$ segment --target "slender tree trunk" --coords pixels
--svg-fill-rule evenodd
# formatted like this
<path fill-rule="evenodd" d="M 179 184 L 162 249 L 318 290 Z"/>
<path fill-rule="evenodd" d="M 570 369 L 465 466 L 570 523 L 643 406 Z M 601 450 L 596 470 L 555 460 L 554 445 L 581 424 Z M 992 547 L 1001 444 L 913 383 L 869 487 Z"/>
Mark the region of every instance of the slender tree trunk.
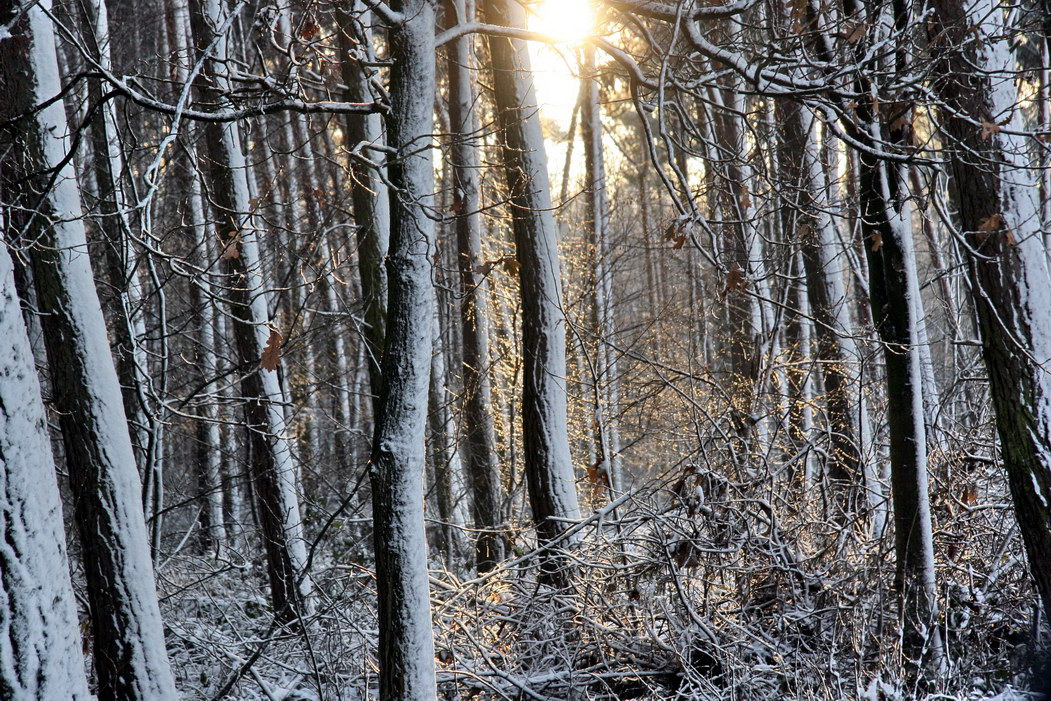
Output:
<path fill-rule="evenodd" d="M 1041 234 L 1042 223 L 1025 138 L 1021 102 L 1014 84 L 1016 67 L 999 6 L 987 0 L 936 0 L 932 33 L 939 77 L 934 86 L 944 101 L 941 122 L 949 152 L 950 187 L 968 243 L 968 272 L 996 414 L 1001 452 L 1033 578 L 1046 610 L 1051 612 L 1051 314 L 1051 278 Z"/>
<path fill-rule="evenodd" d="M 923 384 L 918 330 L 913 299 L 920 293 L 912 236 L 906 215 L 896 210 L 891 202 L 899 200 L 902 173 L 896 165 L 882 162 L 865 152 L 860 157 L 859 191 L 863 231 L 869 266 L 869 288 L 873 319 L 882 344 L 886 371 L 892 495 L 894 517 L 896 563 L 895 586 L 899 594 L 904 628 L 904 651 L 907 666 L 915 673 L 927 662 L 940 666 L 941 644 L 936 624 L 938 608 L 934 568 L 932 526 L 929 500 L 926 431 L 922 392 Z M 870 122 L 874 133 L 879 126 Z"/>
<path fill-rule="evenodd" d="M 140 341 L 146 332 L 139 311 L 142 295 L 135 256 L 131 244 L 131 227 L 126 210 L 128 203 L 123 182 L 125 165 L 117 127 L 117 119 L 114 101 L 105 102 L 91 126 L 94 174 L 96 184 L 99 215 L 96 220 L 106 242 L 108 270 L 115 294 L 113 304 L 115 320 L 114 333 L 116 362 L 138 467 L 148 489 L 155 479 L 148 459 L 152 430 L 156 427 L 147 412 L 149 379 L 146 374 L 146 357 Z M 81 5 L 86 27 L 86 37 L 94 57 L 105 70 L 112 70 L 107 7 L 103 0 L 92 0 Z M 88 98 L 97 103 L 102 102 L 103 87 L 101 79 L 93 78 L 88 81 Z M 151 494 L 143 497 L 148 509 Z"/>
<path fill-rule="evenodd" d="M 80 199 L 72 163 L 65 160 L 66 115 L 60 98 L 21 122 L 2 138 L 5 202 L 22 209 L 9 236 L 30 243 L 34 278 L 41 310 L 54 397 L 75 503 L 75 520 L 81 541 L 94 639 L 94 655 L 100 698 L 121 700 L 173 699 L 177 698 L 165 648 L 144 520 L 139 503 L 140 486 L 118 381 L 87 253 Z M 0 108 L 0 120 L 22 115 L 55 98 L 61 91 L 52 24 L 45 14 L 51 7 L 46 0 L 26 8 L 11 37 L 0 41 L 0 93 L 9 98 Z M 0 18 L 10 17 L 14 8 L 10 2 L 0 5 Z"/>
<path fill-rule="evenodd" d="M 221 430 L 218 420 L 216 379 L 218 367 L 215 336 L 215 310 L 211 280 L 212 257 L 208 239 L 207 215 L 201 189 L 201 180 L 196 167 L 197 149 L 190 145 L 186 150 L 186 177 L 187 193 L 186 210 L 194 244 L 194 264 L 201 271 L 191 285 L 191 294 L 198 323 L 197 358 L 201 376 L 206 383 L 200 391 L 204 398 L 198 410 L 196 457 L 201 492 L 205 502 L 204 519 L 204 548 L 216 554 L 221 554 L 225 547 L 227 526 L 224 516 L 221 443 Z M 190 24 L 186 3 L 177 0 L 169 5 L 172 12 L 169 29 L 170 43 L 176 54 L 174 59 L 177 83 L 181 86 L 189 80 L 188 57 Z"/>
<path fill-rule="evenodd" d="M 944 661 L 939 629 L 929 492 L 922 364 L 918 312 L 922 309 L 904 167 L 897 163 L 884 161 L 869 151 L 859 151 L 857 191 L 863 240 L 868 266 L 868 285 L 872 319 L 882 345 L 886 371 L 887 405 L 896 562 L 895 585 L 899 598 L 906 674 L 915 682 L 924 666 L 940 671 Z M 903 121 L 885 125 L 887 115 L 878 110 L 887 99 L 859 105 L 855 136 L 876 149 L 887 143 L 899 147 L 907 141 Z M 865 8 L 854 0 L 845 0 L 844 12 L 868 17 L 878 39 L 889 41 L 893 32 L 905 36 L 909 27 L 909 9 L 899 0 L 888 6 Z M 863 72 L 856 78 L 856 89 L 868 95 L 873 88 Z M 880 60 L 890 64 L 904 60 L 900 54 L 892 54 Z M 854 56 L 863 57 L 868 41 L 857 43 Z M 892 64 L 880 67 L 892 71 Z"/>
<path fill-rule="evenodd" d="M 562 288 L 558 244 L 558 229 L 553 217 L 547 163 L 526 42 L 490 36 L 489 47 L 493 73 L 495 99 L 510 201 L 522 306 L 522 346 L 523 378 L 522 415 L 524 463 L 529 495 L 539 545 L 544 545 L 557 538 L 580 513 L 569 449 L 567 420 L 565 319 L 562 304 Z M 484 7 L 485 19 L 495 25 L 524 27 L 524 10 L 513 0 L 486 0 Z M 544 557 L 543 578 L 555 586 L 566 582 L 556 558 L 549 553 Z"/>
<path fill-rule="evenodd" d="M 384 350 L 387 296 L 387 274 L 384 264 L 388 251 L 391 222 L 391 204 L 382 164 L 385 142 L 382 117 L 378 114 L 346 116 L 344 128 L 346 133 L 344 146 L 351 151 L 352 201 L 357 234 L 358 269 L 364 303 L 365 335 L 370 381 L 373 395 L 378 396 L 382 383 L 380 363 Z M 341 0 L 336 5 L 337 19 L 341 27 L 339 34 L 342 78 L 345 85 L 344 98 L 352 103 L 372 100 L 368 76 L 363 62 L 374 61 L 371 32 L 367 27 L 372 17 L 361 0 Z M 360 24 L 364 28 L 359 34 L 353 30 Z"/>
<path fill-rule="evenodd" d="M 447 384 L 445 355 L 444 348 L 447 344 L 443 331 L 449 329 L 443 322 L 440 312 L 441 302 L 436 300 L 434 319 L 434 337 L 429 388 L 429 418 L 434 486 L 437 498 L 439 515 L 441 520 L 442 548 L 447 566 L 456 572 L 463 573 L 470 556 L 465 534 L 465 527 L 467 522 L 464 498 L 463 465 L 458 446 L 457 431 L 450 407 L 453 395 Z"/>
<path fill-rule="evenodd" d="M 595 389 L 594 401 L 599 451 L 597 471 L 607 483 L 611 494 L 623 488 L 620 436 L 617 417 L 619 413 L 619 386 L 617 350 L 611 347 L 616 332 L 613 305 L 613 275 L 609 265 L 612 249 L 609 239 L 609 212 L 606 189 L 607 185 L 603 152 L 601 112 L 598 81 L 595 74 L 595 48 L 589 44 L 584 50 L 584 77 L 581 121 L 589 195 L 586 200 L 587 216 L 593 250 L 593 268 L 595 279 L 593 298 L 594 328 L 597 338 Z"/>
<path fill-rule="evenodd" d="M 216 235 L 224 250 L 222 257 L 226 267 L 231 319 L 242 376 L 241 384 L 249 433 L 252 477 L 265 546 L 273 610 L 279 622 L 292 623 L 309 613 L 309 584 L 304 571 L 306 556 L 296 486 L 296 474 L 283 407 L 283 393 L 277 372 L 259 366 L 267 344 L 281 341 L 269 330 L 268 296 L 264 287 L 256 222 L 249 203 L 248 174 L 237 122 L 206 126 L 211 199 L 215 207 Z M 198 88 L 212 104 L 226 104 L 231 86 L 226 71 L 228 37 L 221 37 L 205 65 L 209 80 Z M 223 0 L 199 0 L 199 6 L 191 17 L 196 44 L 201 48 L 210 45 L 228 16 Z"/>
<path fill-rule="evenodd" d="M 473 107 L 476 100 L 471 78 L 472 56 L 470 37 L 461 37 L 447 47 L 447 68 L 449 79 L 449 117 L 453 141 L 449 160 L 453 184 L 453 210 L 457 215 L 455 222 L 461 295 L 461 333 L 463 340 L 463 433 L 467 473 L 471 491 L 472 514 L 476 531 L 475 555 L 477 571 L 488 572 L 504 557 L 504 543 L 500 532 L 500 470 L 497 458 L 490 379 L 489 344 L 489 320 L 487 316 L 488 279 L 482 272 L 482 256 L 479 208 L 480 203 L 478 147 L 473 141 L 477 120 Z M 465 23 L 471 21 L 475 15 L 473 0 L 448 0 L 446 8 L 455 21 Z"/>

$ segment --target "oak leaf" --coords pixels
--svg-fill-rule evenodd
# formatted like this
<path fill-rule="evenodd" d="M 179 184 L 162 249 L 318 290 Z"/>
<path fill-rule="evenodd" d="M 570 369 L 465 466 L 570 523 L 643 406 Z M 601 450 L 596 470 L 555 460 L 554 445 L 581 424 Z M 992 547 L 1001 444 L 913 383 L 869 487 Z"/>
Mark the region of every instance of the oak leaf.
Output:
<path fill-rule="evenodd" d="M 726 282 L 726 289 L 729 293 L 744 290 L 747 284 L 743 270 L 735 263 L 728 272 Z"/>
<path fill-rule="evenodd" d="M 280 362 L 281 346 L 283 338 L 280 332 L 275 328 L 271 328 L 270 334 L 267 343 L 260 360 L 260 366 L 264 369 L 272 372 L 276 370 Z"/>
<path fill-rule="evenodd" d="M 883 241 L 881 233 L 875 232 L 872 238 L 872 244 L 870 248 L 871 252 L 877 252 L 881 249 L 883 245 Z"/>

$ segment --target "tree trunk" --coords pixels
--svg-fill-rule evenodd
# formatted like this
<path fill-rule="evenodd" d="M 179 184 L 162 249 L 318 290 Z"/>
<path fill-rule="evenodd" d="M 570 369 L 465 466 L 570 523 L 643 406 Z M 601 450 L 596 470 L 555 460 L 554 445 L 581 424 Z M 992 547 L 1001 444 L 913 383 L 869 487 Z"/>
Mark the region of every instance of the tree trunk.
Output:
<path fill-rule="evenodd" d="M 195 251 L 194 262 L 201 272 L 191 283 L 191 295 L 197 319 L 198 366 L 205 385 L 200 389 L 203 399 L 198 410 L 196 458 L 201 492 L 206 505 L 204 512 L 204 548 L 218 555 L 222 553 L 226 540 L 226 526 L 223 507 L 223 493 L 221 455 L 221 435 L 217 407 L 218 400 L 216 383 L 218 364 L 216 355 L 214 290 L 211 281 L 213 258 L 208 240 L 207 216 L 201 190 L 201 179 L 196 167 L 197 153 L 195 146 L 186 148 L 187 212 Z M 175 52 L 175 69 L 178 85 L 185 85 L 189 79 L 188 56 L 190 24 L 186 3 L 178 0 L 172 4 L 170 42 Z"/>
<path fill-rule="evenodd" d="M 558 229 L 552 213 L 548 170 L 527 45 L 523 40 L 489 37 L 498 125 L 501 133 L 505 173 L 508 185 L 522 305 L 522 347 L 523 377 L 522 418 L 525 473 L 538 543 L 542 546 L 557 538 L 580 514 L 569 448 L 567 421 L 565 319 L 562 307 L 562 288 L 558 244 Z M 525 27 L 524 10 L 513 0 L 485 0 L 484 11 L 487 22 L 504 26 Z M 541 577 L 556 586 L 564 582 L 556 556 L 545 554 Z"/>
<path fill-rule="evenodd" d="M 31 244 L 32 267 L 41 310 L 54 397 L 75 503 L 75 519 L 82 546 L 100 697 L 119 700 L 176 699 L 176 692 L 166 653 L 143 514 L 139 504 L 140 487 L 118 381 L 87 253 L 81 206 L 72 163 L 65 160 L 66 114 L 61 100 L 55 100 L 3 136 L 5 202 L 24 209 L 15 217 L 17 227 L 8 234 Z M 61 93 L 52 23 L 44 14 L 51 6 L 46 0 L 25 9 L 11 38 L 0 41 L 0 93 L 9 98 L 0 111 L 3 120 L 27 113 Z M 14 9 L 9 1 L 0 6 L 0 17 L 9 17 Z"/>
<path fill-rule="evenodd" d="M 280 335 L 274 336 L 268 325 L 268 301 L 262 273 L 256 221 L 251 212 L 247 166 L 242 149 L 238 122 L 206 126 L 207 161 L 211 198 L 214 205 L 218 242 L 225 247 L 222 256 L 226 269 L 231 319 L 242 375 L 241 383 L 250 442 L 251 471 L 263 534 L 274 616 L 282 623 L 296 622 L 309 612 L 309 584 L 304 571 L 306 556 L 289 431 L 283 412 L 283 393 L 277 372 L 260 367 L 264 349 L 271 343 L 280 343 Z M 228 104 L 231 85 L 226 70 L 228 37 L 220 37 L 206 65 L 207 80 L 198 85 L 207 102 L 222 105 Z M 224 0 L 200 0 L 191 18 L 196 45 L 202 49 L 212 42 L 227 16 Z"/>
<path fill-rule="evenodd" d="M 475 554 L 477 570 L 481 573 L 489 571 L 504 557 L 504 542 L 500 532 L 500 467 L 497 459 L 490 378 L 489 345 L 489 320 L 487 316 L 488 281 L 481 269 L 483 263 L 478 209 L 480 204 L 478 147 L 472 141 L 477 121 L 473 108 L 475 97 L 471 75 L 471 37 L 460 37 L 447 47 L 447 68 L 449 79 L 449 118 L 453 139 L 449 160 L 453 183 L 453 210 L 457 215 L 455 222 L 461 298 L 460 310 L 463 345 L 463 433 L 467 473 L 470 484 L 472 513 L 476 531 Z M 474 0 L 448 0 L 446 7 L 453 21 L 465 23 L 474 18 Z"/>
<path fill-rule="evenodd" d="M 379 607 L 380 698 L 384 701 L 414 701 L 436 697 L 424 513 L 424 446 L 431 358 L 434 291 L 431 279 L 435 224 L 426 209 L 433 198 L 433 170 L 430 145 L 435 87 L 434 7 L 429 0 L 405 0 L 396 4 L 404 19 L 390 29 L 388 37 L 391 58 L 389 142 L 396 151 L 388 167 L 391 183 L 391 235 L 387 262 L 388 298 L 384 356 L 371 461 L 374 531 Z"/>
<path fill-rule="evenodd" d="M 592 245 L 594 280 L 592 307 L 594 332 L 597 338 L 594 408 L 594 417 L 597 428 L 599 453 L 595 472 L 606 482 L 612 500 L 615 492 L 623 488 L 623 478 L 621 472 L 620 437 L 617 419 L 619 412 L 619 386 L 617 350 L 612 348 L 616 327 L 613 310 L 613 275 L 609 265 L 611 254 L 608 226 L 609 218 L 603 150 L 600 96 L 595 64 L 595 48 L 589 44 L 584 50 L 581 122 L 581 132 L 584 143 L 588 193 L 586 201 L 587 219 Z"/>
<path fill-rule="evenodd" d="M 89 701 L 74 594 L 70 581 L 61 507 L 53 457 L 33 356 L 14 282 L 13 264 L 5 244 L 0 241 L 0 378 L 0 504 L 0 532 L 5 533 L 5 546 L 0 552 L 0 599 L 3 603 L 0 633 L 0 696 L 10 701 L 38 701 L 42 699 L 69 699 Z M 51 31 L 48 25 L 38 22 L 39 31 Z M 6 201 L 6 193 L 0 193 L 0 202 Z M 0 22 L 6 16 L 0 10 Z"/>
<path fill-rule="evenodd" d="M 1051 280 L 1041 230 L 1036 186 L 1030 166 L 1019 96 L 1013 82 L 1016 69 L 1000 7 L 987 1 L 936 0 L 932 34 L 939 76 L 934 86 L 944 101 L 941 122 L 949 152 L 950 189 L 959 212 L 959 224 L 968 241 L 968 272 L 996 415 L 1000 447 L 1032 576 L 1046 611 L 1051 611 L 1051 371 Z"/>
<path fill-rule="evenodd" d="M 899 595 L 904 631 L 904 652 L 907 667 L 915 674 L 927 662 L 940 665 L 940 640 L 936 625 L 938 609 L 934 568 L 932 525 L 929 500 L 926 432 L 922 391 L 923 385 L 918 331 L 913 298 L 919 294 L 914 247 L 906 216 L 895 209 L 894 203 L 907 208 L 900 198 L 900 167 L 882 162 L 870 154 L 860 154 L 859 192 L 864 239 L 869 265 L 869 289 L 874 323 L 882 343 L 886 372 L 891 476 L 896 562 L 895 586 Z"/>
<path fill-rule="evenodd" d="M 382 382 L 380 363 L 383 354 L 387 297 L 387 275 L 384 264 L 388 251 L 391 222 L 391 202 L 381 165 L 385 143 L 382 116 L 377 114 L 347 116 L 343 125 L 346 133 L 344 147 L 351 151 L 352 200 L 357 236 L 358 269 L 364 306 L 365 334 L 370 382 L 373 395 L 378 397 Z M 354 0 L 342 0 L 336 4 L 337 18 L 341 27 L 339 34 L 342 78 L 345 85 L 344 98 L 351 103 L 372 100 L 364 61 L 375 61 L 368 24 L 372 18 L 364 3 Z M 352 37 L 350 33 L 360 25 L 364 29 Z"/>

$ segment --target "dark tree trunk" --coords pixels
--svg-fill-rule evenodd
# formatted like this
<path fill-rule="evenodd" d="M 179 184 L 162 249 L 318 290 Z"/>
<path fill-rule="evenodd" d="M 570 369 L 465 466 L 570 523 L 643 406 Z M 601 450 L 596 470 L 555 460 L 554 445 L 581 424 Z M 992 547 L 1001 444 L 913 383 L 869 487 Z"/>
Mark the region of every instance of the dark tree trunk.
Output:
<path fill-rule="evenodd" d="M 1051 372 L 1051 284 L 1035 194 L 1037 187 L 1029 170 L 1026 138 L 1014 134 L 1024 130 L 1019 97 L 1013 83 L 1016 69 L 999 8 L 994 3 L 979 2 L 966 6 L 959 0 L 936 0 L 934 21 L 931 28 L 939 78 L 934 87 L 943 100 L 941 123 L 949 153 L 950 190 L 959 213 L 959 225 L 968 242 L 968 273 L 995 410 L 1002 455 L 1031 572 L 1046 612 L 1051 610 Z"/>
<path fill-rule="evenodd" d="M 365 162 L 380 163 L 386 158 L 381 149 L 385 144 L 381 114 L 349 115 L 344 120 L 345 140 L 344 147 L 351 150 L 352 203 L 356 227 L 358 270 L 364 307 L 366 347 L 370 382 L 373 396 L 378 396 L 382 383 L 380 364 L 383 355 L 387 298 L 387 274 L 383 263 L 388 251 L 391 222 L 391 212 L 387 186 L 378 166 Z M 336 5 L 336 15 L 339 22 L 340 60 L 343 81 L 346 86 L 343 97 L 349 102 L 367 102 L 373 99 L 368 84 L 368 76 L 362 62 L 373 61 L 370 29 L 356 29 L 372 19 L 362 3 L 351 0 L 340 0 Z M 357 10 L 357 20 L 352 14 Z"/>
<path fill-rule="evenodd" d="M 272 342 L 256 227 L 249 202 L 248 176 L 237 123 L 209 124 L 205 128 L 207 155 L 205 159 L 215 217 L 216 237 L 225 250 L 222 256 L 227 274 L 225 295 L 229 302 L 234 337 L 242 374 L 241 390 L 245 400 L 245 414 L 249 438 L 250 469 L 263 536 L 274 616 L 282 623 L 298 622 L 309 611 L 308 586 L 304 570 L 305 554 L 292 452 L 282 406 L 283 396 L 277 372 L 260 367 L 265 347 Z M 207 103 L 228 105 L 230 84 L 226 66 L 225 39 L 220 39 L 212 57 L 206 62 L 205 79 L 197 87 Z M 210 44 L 226 16 L 225 0 L 193 0 L 191 17 L 194 39 L 199 51 Z"/>

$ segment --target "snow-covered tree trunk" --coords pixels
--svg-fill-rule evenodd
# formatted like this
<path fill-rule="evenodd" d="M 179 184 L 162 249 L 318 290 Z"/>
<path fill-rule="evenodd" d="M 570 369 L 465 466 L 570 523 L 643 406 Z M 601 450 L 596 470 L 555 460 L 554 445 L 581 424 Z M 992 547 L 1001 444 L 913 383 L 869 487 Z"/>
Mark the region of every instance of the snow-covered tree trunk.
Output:
<path fill-rule="evenodd" d="M 899 163 L 882 160 L 875 151 L 887 144 L 898 148 L 906 142 L 905 125 L 899 120 L 887 125 L 876 100 L 859 105 L 854 136 L 873 149 L 859 151 L 857 192 L 861 230 L 868 267 L 868 283 L 872 320 L 882 345 L 885 366 L 896 565 L 895 584 L 899 599 L 906 672 L 914 680 L 923 667 L 940 668 L 944 660 L 938 624 L 938 612 L 929 491 L 921 343 L 917 313 L 922 307 L 906 182 L 907 170 Z M 847 14 L 869 13 L 875 41 L 906 33 L 909 14 L 900 7 L 865 8 L 855 0 L 845 0 L 844 9 Z M 874 90 L 865 73 L 858 73 L 854 86 L 864 95 Z M 868 40 L 855 44 L 855 56 L 863 57 Z M 894 53 L 882 59 L 890 65 L 902 57 Z"/>
<path fill-rule="evenodd" d="M 414 701 L 436 697 L 424 513 L 425 435 L 431 362 L 434 290 L 431 278 L 435 226 L 428 208 L 433 198 L 433 167 L 430 147 L 435 89 L 435 12 L 430 0 L 406 0 L 394 4 L 402 19 L 389 29 L 391 107 L 388 142 L 395 150 L 388 168 L 392 188 L 390 245 L 386 261 L 388 287 L 386 343 L 381 369 L 383 382 L 378 398 L 370 469 L 371 473 L 379 623 L 380 698 L 384 701 Z"/>
<path fill-rule="evenodd" d="M 522 414 L 524 464 L 531 507 L 540 545 L 557 538 L 580 513 L 569 447 L 567 420 L 565 319 L 563 309 L 557 225 L 553 217 L 546 155 L 527 45 L 523 40 L 489 37 L 489 48 L 493 74 L 494 93 L 510 202 L 522 307 L 522 365 L 523 379 Z M 525 27 L 524 9 L 514 0 L 485 0 L 484 13 L 488 23 L 513 27 Z M 543 575 L 554 585 L 562 581 L 557 558 L 546 556 Z"/>
<path fill-rule="evenodd" d="M 1051 612 L 1051 279 L 1043 238 L 1035 178 L 1029 168 L 1022 102 L 1015 84 L 1016 63 L 1008 41 L 1014 30 L 1006 26 L 1001 6 L 987 0 L 936 0 L 932 34 L 939 76 L 934 86 L 943 100 L 941 124 L 949 151 L 950 186 L 968 245 L 968 272 L 993 399 L 1002 455 L 1031 572 L 1046 611 Z"/>
<path fill-rule="evenodd" d="M 30 113 L 34 116 L 21 120 L 2 150 L 4 161 L 0 169 L 8 183 L 21 183 L 3 199 L 18 212 L 8 237 L 31 244 L 32 268 L 41 310 L 55 410 L 58 416 L 75 503 L 75 520 L 82 547 L 94 641 L 94 655 L 100 698 L 175 700 L 176 694 L 166 652 L 144 520 L 139 501 L 140 484 L 112 355 L 88 257 L 80 198 L 72 163 L 66 160 L 67 118 L 60 98 L 61 88 L 52 23 L 47 16 L 51 4 L 46 0 L 26 7 L 10 38 L 0 40 L 0 91 L 7 99 L 0 107 L 0 120 Z M 0 17 L 11 17 L 11 2 L 0 7 Z"/>
<path fill-rule="evenodd" d="M 147 363 L 142 341 L 145 331 L 140 310 L 142 292 L 131 237 L 131 228 L 127 210 L 129 203 L 124 182 L 126 168 L 118 131 L 115 105 L 112 100 L 102 102 L 104 86 L 100 78 L 94 77 L 88 80 L 88 99 L 103 104 L 91 125 L 92 159 L 96 188 L 97 223 L 106 242 L 106 260 L 111 284 L 114 290 L 114 352 L 139 470 L 148 489 L 155 484 L 149 443 L 155 436 L 155 416 L 149 410 Z M 108 11 L 104 0 L 91 0 L 80 5 L 86 26 L 85 34 L 94 58 L 104 70 L 111 70 Z M 144 503 L 148 504 L 152 495 L 144 494 Z"/>
<path fill-rule="evenodd" d="M 5 244 L 0 240 L 0 379 L 0 487 L 0 532 L 4 532 L 4 545 L 0 550 L 0 600 L 4 605 L 0 618 L 0 697 L 12 701 L 38 701 L 42 699 L 89 700 L 74 595 L 70 581 L 61 507 L 53 458 L 33 355 L 16 292 L 12 261 Z M 0 208 L 5 207 L 6 195 L 0 187 Z"/>
<path fill-rule="evenodd" d="M 357 236 L 358 271 L 365 308 L 365 335 L 370 382 L 373 395 L 378 396 L 382 381 L 380 362 L 383 354 L 387 297 L 387 275 L 384 263 L 388 251 L 391 222 L 391 205 L 383 167 L 385 140 L 382 117 L 378 114 L 348 115 L 344 121 L 345 147 L 351 151 L 352 200 Z M 340 25 L 339 37 L 341 56 L 340 65 L 345 88 L 344 99 L 350 102 L 364 102 L 373 100 L 364 62 L 375 61 L 369 24 L 371 17 L 364 2 L 347 0 L 336 4 L 336 15 Z M 353 13 L 346 8 L 352 4 Z"/>
<path fill-rule="evenodd" d="M 603 151 L 601 109 L 594 46 L 588 45 L 584 50 L 581 120 L 581 133 L 584 143 L 588 193 L 586 201 L 587 217 L 592 246 L 594 280 L 593 299 L 594 330 L 597 336 L 594 408 L 594 417 L 598 432 L 598 463 L 595 470 L 607 483 L 611 494 L 623 488 L 620 436 L 618 423 L 619 405 L 619 375 L 616 349 L 612 347 L 616 329 L 613 307 L 613 274 L 609 264 L 611 253 L 608 228 L 609 210 L 607 201 L 605 165 Z"/>
<path fill-rule="evenodd" d="M 903 171 L 898 165 L 885 163 L 870 153 L 859 154 L 859 192 L 862 229 L 869 266 L 869 289 L 873 321 L 882 343 L 886 372 L 892 495 L 896 561 L 895 587 L 898 591 L 904 628 L 904 651 L 907 665 L 915 672 L 927 661 L 940 665 L 940 641 L 936 624 L 938 608 L 934 567 L 932 525 L 929 500 L 926 431 L 923 398 L 922 362 L 914 299 L 919 293 L 919 283 L 907 205 L 901 196 Z M 869 121 L 869 138 L 874 142 L 881 138 L 879 121 Z"/>
<path fill-rule="evenodd" d="M 449 78 L 449 120 L 453 138 L 449 159 L 452 182 L 453 210 L 456 214 L 457 266 L 459 271 L 461 300 L 460 305 L 463 364 L 463 415 L 462 428 L 467 477 L 471 491 L 471 510 L 476 531 L 475 550 L 476 565 L 479 572 L 490 571 L 503 557 L 503 537 L 497 532 L 500 524 L 500 471 L 497 456 L 490 377 L 489 344 L 489 320 L 487 314 L 488 279 L 482 272 L 483 258 L 478 210 L 480 205 L 478 147 L 472 140 L 477 128 L 477 117 L 473 108 L 476 100 L 471 74 L 472 64 L 471 37 L 461 37 L 447 46 L 447 71 Z M 472 22 L 475 14 L 473 0 L 453 0 L 446 3 L 446 11 L 451 17 L 450 22 Z"/>
<path fill-rule="evenodd" d="M 274 615 L 282 622 L 294 622 L 309 612 L 309 584 L 304 571 L 306 556 L 291 443 L 283 409 L 283 392 L 277 372 L 260 366 L 266 346 L 280 343 L 280 336 L 269 328 L 268 297 L 263 279 L 256 220 L 251 211 L 247 168 L 237 121 L 206 126 L 210 193 L 215 212 L 216 236 L 224 250 L 222 256 L 227 271 L 226 288 L 236 346 L 243 373 L 241 381 L 250 441 L 251 471 L 263 535 Z M 191 17 L 195 42 L 200 50 L 214 43 L 214 48 L 205 63 L 207 79 L 197 87 L 211 104 L 228 105 L 231 83 L 227 72 L 228 37 L 215 38 L 228 18 L 224 0 L 200 0 Z"/>

